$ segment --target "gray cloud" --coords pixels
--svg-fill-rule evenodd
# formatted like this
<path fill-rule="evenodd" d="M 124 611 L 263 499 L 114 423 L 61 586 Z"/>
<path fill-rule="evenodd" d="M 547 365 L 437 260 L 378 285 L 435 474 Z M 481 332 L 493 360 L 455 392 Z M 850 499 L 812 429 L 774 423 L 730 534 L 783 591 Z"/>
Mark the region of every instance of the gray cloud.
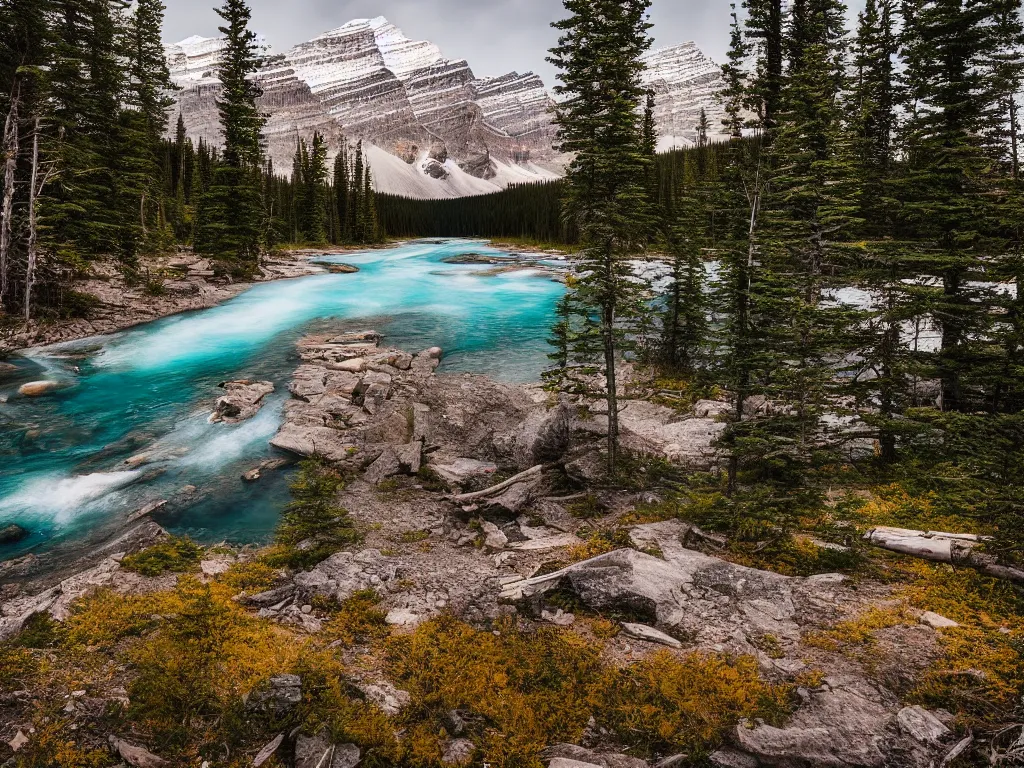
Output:
<path fill-rule="evenodd" d="M 549 86 L 554 80 L 554 70 L 545 60 L 546 52 L 558 39 L 549 23 L 565 15 L 561 0 L 283 0 L 250 0 L 253 14 L 252 28 L 264 36 L 277 52 L 357 18 L 385 16 L 412 39 L 427 39 L 440 46 L 446 58 L 466 58 L 478 76 L 496 76 L 513 70 L 538 72 Z M 725 0 L 654 0 L 651 13 L 655 46 L 666 46 L 692 40 L 708 55 L 721 62 L 728 44 L 729 3 Z M 165 39 L 173 42 L 192 35 L 215 36 L 220 19 L 212 9 L 217 0 L 167 0 Z"/>

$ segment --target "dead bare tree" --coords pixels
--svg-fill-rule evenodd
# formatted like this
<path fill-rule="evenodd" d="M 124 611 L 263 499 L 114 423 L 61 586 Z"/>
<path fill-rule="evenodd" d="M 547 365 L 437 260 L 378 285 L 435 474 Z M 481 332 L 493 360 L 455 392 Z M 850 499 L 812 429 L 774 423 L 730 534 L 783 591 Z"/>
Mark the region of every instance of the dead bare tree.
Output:
<path fill-rule="evenodd" d="M 46 185 L 56 172 L 56 163 L 50 163 L 48 167 L 40 177 L 39 144 L 39 138 L 41 121 L 39 116 L 35 117 L 34 125 L 31 174 L 29 196 L 29 235 L 27 249 L 27 262 L 24 299 L 24 318 L 27 323 L 31 316 L 31 294 L 35 279 L 35 275 L 38 258 L 38 219 L 37 202 Z"/>
<path fill-rule="evenodd" d="M 8 291 L 10 255 L 12 242 L 12 219 L 19 140 L 18 129 L 19 119 L 20 84 L 18 83 L 11 95 L 11 104 L 5 122 L 3 137 L 4 175 L 2 205 L 0 209 L 0 312 Z"/>

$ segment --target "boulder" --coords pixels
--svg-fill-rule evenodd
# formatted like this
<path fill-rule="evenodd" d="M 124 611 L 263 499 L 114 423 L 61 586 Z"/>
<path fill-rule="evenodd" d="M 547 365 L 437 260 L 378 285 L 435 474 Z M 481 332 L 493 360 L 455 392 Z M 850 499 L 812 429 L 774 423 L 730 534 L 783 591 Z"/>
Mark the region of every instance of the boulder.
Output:
<path fill-rule="evenodd" d="M 57 390 L 63 386 L 60 382 L 48 380 L 25 383 L 19 387 L 18 392 L 21 395 L 27 397 L 39 397 Z"/>
<path fill-rule="evenodd" d="M 300 733 L 296 739 L 294 763 L 295 768 L 325 768 L 331 764 L 332 760 L 333 747 L 325 731 L 322 730 L 312 737 Z"/>
<path fill-rule="evenodd" d="M 356 591 L 371 588 L 378 588 L 394 578 L 396 569 L 393 560 L 381 554 L 380 550 L 370 549 L 357 552 L 344 551 L 336 553 L 320 563 L 310 571 L 297 574 L 293 580 L 293 591 L 296 590 L 307 600 L 315 595 L 330 597 L 342 602 Z"/>
<path fill-rule="evenodd" d="M 484 537 L 484 544 L 489 550 L 496 551 L 504 549 L 508 542 L 508 537 L 498 526 L 491 522 L 484 520 L 481 524 Z"/>
<path fill-rule="evenodd" d="M 536 465 L 558 461 L 568 451 L 570 434 L 571 408 L 567 403 L 561 403 L 552 410 L 532 413 L 516 434 L 514 442 L 514 458 L 519 469 L 524 470 Z"/>
<path fill-rule="evenodd" d="M 879 701 L 880 693 L 866 684 L 851 680 L 828 679 L 824 688 L 807 692 L 804 703 L 785 726 L 780 728 L 764 724 L 741 723 L 736 727 L 734 737 L 739 748 L 757 759 L 758 765 L 779 768 L 798 768 L 804 766 L 827 768 L 881 768 L 886 765 L 886 744 L 893 715 L 890 709 Z"/>
<path fill-rule="evenodd" d="M 24 539 L 29 535 L 29 531 L 17 524 L 12 523 L 0 528 L 0 546 L 14 544 Z"/>
<path fill-rule="evenodd" d="M 924 708 L 915 705 L 903 708 L 897 714 L 897 722 L 902 732 L 922 745 L 931 746 L 940 746 L 952 736 L 951 730 L 933 714 Z"/>
<path fill-rule="evenodd" d="M 464 738 L 459 738 L 448 741 L 444 748 L 441 763 L 448 765 L 465 765 L 469 762 L 476 749 L 474 744 L 471 740 Z"/>
<path fill-rule="evenodd" d="M 373 484 L 377 484 L 390 477 L 400 474 L 402 471 L 402 465 L 394 446 L 387 445 L 380 455 L 367 469 L 364 475 L 364 479 L 368 482 Z"/>
<path fill-rule="evenodd" d="M 319 455 L 330 461 L 338 462 L 350 458 L 351 450 L 355 447 L 342 432 L 328 427 L 285 423 L 274 438 L 269 441 L 271 445 L 285 451 L 305 457 Z"/>
<path fill-rule="evenodd" d="M 558 587 L 569 589 L 587 606 L 598 611 L 619 611 L 634 618 L 634 622 L 664 626 L 693 637 L 698 646 L 710 649 L 725 648 L 744 653 L 756 653 L 755 647 L 745 638 L 749 635 L 772 635 L 784 643 L 798 644 L 801 636 L 792 591 L 801 584 L 801 580 L 733 564 L 680 546 L 667 560 L 630 549 L 621 549 L 571 565 L 565 569 L 505 586 L 502 598 L 514 601 L 538 596 Z"/>
<path fill-rule="evenodd" d="M 415 474 L 419 472 L 422 464 L 422 452 L 423 444 L 418 441 L 414 441 L 405 445 L 397 446 L 394 451 L 399 463 L 402 472 L 410 474 Z"/>
<path fill-rule="evenodd" d="M 360 272 L 359 268 L 353 265 L 344 263 L 331 263 L 326 265 L 328 272 L 334 274 L 350 274 Z"/>
<path fill-rule="evenodd" d="M 564 469 L 569 478 L 580 485 L 587 487 L 597 485 L 607 477 L 608 469 L 607 461 L 600 451 L 594 450 L 583 455 L 565 464 Z"/>
<path fill-rule="evenodd" d="M 267 381 L 258 381 L 240 380 L 221 383 L 220 387 L 226 390 L 226 394 L 217 400 L 210 421 L 217 422 L 235 423 L 249 419 L 259 411 L 266 396 L 274 391 L 274 383 Z"/>
<path fill-rule="evenodd" d="M 360 749 L 356 744 L 350 743 L 343 743 L 345 744 L 336 745 L 331 763 L 329 768 L 354 768 L 359 764 L 361 755 Z"/>
<path fill-rule="evenodd" d="M 164 768 L 172 765 L 169 761 L 159 757 L 142 747 L 130 743 L 111 734 L 109 740 L 112 750 L 118 754 L 122 760 L 134 768 Z"/>
<path fill-rule="evenodd" d="M 938 629 L 955 628 L 960 626 L 958 623 L 939 614 L 929 611 L 925 611 L 919 618 L 919 622 L 934 629 Z"/>
<path fill-rule="evenodd" d="M 302 702 L 302 682 L 299 676 L 291 674 L 283 674 L 271 677 L 266 688 L 259 690 L 250 696 L 246 706 L 251 711 L 268 711 L 279 717 L 291 711 Z"/>
<path fill-rule="evenodd" d="M 398 715 L 411 701 L 411 697 L 408 692 L 398 689 L 388 681 L 382 681 L 372 684 L 365 684 L 357 686 L 365 695 L 367 699 L 377 705 L 386 715 Z"/>
<path fill-rule="evenodd" d="M 532 479 L 525 482 L 518 482 L 507 488 L 498 495 L 480 502 L 484 509 L 490 514 L 514 517 L 520 514 L 530 503 L 539 484 L 538 480 Z"/>

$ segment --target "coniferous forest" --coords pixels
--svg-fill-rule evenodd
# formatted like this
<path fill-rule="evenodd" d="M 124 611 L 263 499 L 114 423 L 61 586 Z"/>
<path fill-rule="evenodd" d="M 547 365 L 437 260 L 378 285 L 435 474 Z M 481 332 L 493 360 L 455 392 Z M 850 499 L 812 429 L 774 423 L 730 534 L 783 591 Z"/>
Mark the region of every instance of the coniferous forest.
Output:
<path fill-rule="evenodd" d="M 0 119 L 3 123 L 3 186 L 0 216 L 0 300 L 6 313 L 24 318 L 86 311 L 89 301 L 68 288 L 72 277 L 93 259 L 115 257 L 128 277 L 137 269 L 139 255 L 188 246 L 216 260 L 221 271 L 244 277 L 256 271 L 260 254 L 283 244 L 371 243 L 381 240 L 369 170 L 358 143 L 331 148 L 338 156 L 333 169 L 327 167 L 327 149 L 321 136 L 297 145 L 293 169 L 274 169 L 265 156 L 262 134 L 265 118 L 255 107 L 261 90 L 252 76 L 263 63 L 249 24 L 249 8 L 240 0 L 227 0 L 218 11 L 229 46 L 218 71 L 225 88 L 217 103 L 224 137 L 223 147 L 191 142 L 180 119 L 167 139 L 168 115 L 173 93 L 161 39 L 164 11 L 161 0 L 143 0 L 133 5 L 104 0 L 13 0 L 0 4 Z"/>

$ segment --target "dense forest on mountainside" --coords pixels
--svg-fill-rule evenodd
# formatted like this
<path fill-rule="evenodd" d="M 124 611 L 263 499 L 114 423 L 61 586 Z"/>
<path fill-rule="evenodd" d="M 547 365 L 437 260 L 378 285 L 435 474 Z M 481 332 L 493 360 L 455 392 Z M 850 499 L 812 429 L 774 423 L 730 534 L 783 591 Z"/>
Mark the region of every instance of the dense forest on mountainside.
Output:
<path fill-rule="evenodd" d="M 578 231 L 563 215 L 564 180 L 511 185 L 507 190 L 477 197 L 437 200 L 423 200 L 391 195 L 377 195 L 377 207 L 382 228 L 390 237 L 465 237 L 516 238 L 543 243 L 572 245 L 578 241 Z M 662 223 L 659 233 L 678 217 L 677 207 L 685 196 L 687 166 L 702 162 L 706 153 L 716 156 L 727 152 L 726 144 L 712 144 L 702 153 L 693 148 L 676 149 L 656 155 L 654 165 L 657 181 L 655 204 L 656 214 Z M 665 243 L 656 234 L 653 247 L 664 247 Z"/>

